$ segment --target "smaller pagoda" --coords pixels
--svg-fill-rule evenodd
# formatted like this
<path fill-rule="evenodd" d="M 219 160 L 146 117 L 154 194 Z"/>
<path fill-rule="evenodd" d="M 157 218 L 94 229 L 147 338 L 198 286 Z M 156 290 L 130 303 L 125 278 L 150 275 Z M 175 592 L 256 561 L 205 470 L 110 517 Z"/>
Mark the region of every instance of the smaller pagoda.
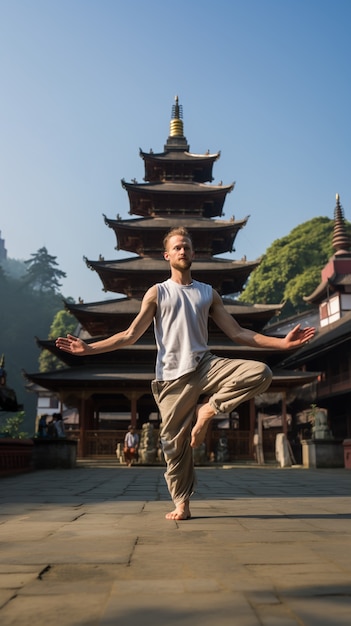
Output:
<path fill-rule="evenodd" d="M 350 237 L 346 229 L 343 209 L 340 202 L 339 194 L 336 194 L 336 205 L 334 211 L 334 228 L 333 232 L 332 245 L 335 252 L 321 272 L 321 281 L 312 294 L 304 298 L 307 303 L 319 306 L 320 324 L 322 328 L 338 320 L 351 310 L 351 246 Z"/>

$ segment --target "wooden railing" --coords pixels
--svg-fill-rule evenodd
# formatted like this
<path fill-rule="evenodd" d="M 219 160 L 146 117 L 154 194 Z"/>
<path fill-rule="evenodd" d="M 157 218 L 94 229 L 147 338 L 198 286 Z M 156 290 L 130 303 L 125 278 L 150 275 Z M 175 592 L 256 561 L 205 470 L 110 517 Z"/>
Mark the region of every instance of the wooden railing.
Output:
<path fill-rule="evenodd" d="M 242 460 L 248 460 L 252 458 L 252 455 L 250 449 L 250 435 L 249 431 L 231 430 L 226 430 L 225 435 L 228 445 L 228 450 L 231 461 Z M 211 448 L 210 452 L 215 452 L 217 448 L 217 444 L 220 437 L 223 436 L 223 432 L 217 431 L 212 431 L 211 436 Z"/>
<path fill-rule="evenodd" d="M 86 442 L 85 444 L 86 456 L 90 457 L 99 456 L 116 456 L 116 448 L 118 443 L 123 443 L 125 432 L 117 431 L 98 430 L 96 431 L 86 431 Z"/>
<path fill-rule="evenodd" d="M 318 383 L 317 390 L 318 397 L 325 397 L 336 393 L 347 392 L 351 390 L 351 385 L 350 372 L 346 371 L 330 377 L 324 381 L 323 380 Z"/>
<path fill-rule="evenodd" d="M 85 441 L 84 445 L 86 458 L 103 457 L 115 457 L 117 444 L 123 445 L 125 431 L 97 430 L 87 430 L 85 433 Z M 254 456 L 250 439 L 250 431 L 226 430 L 224 435 L 227 437 L 230 460 L 235 461 L 253 460 Z M 264 431 L 264 452 L 266 460 L 272 460 L 275 456 L 275 441 L 276 431 L 272 429 L 271 431 Z M 219 431 L 213 430 L 211 434 L 211 441 L 209 453 L 216 450 L 218 440 L 221 435 Z M 76 430 L 67 432 L 68 437 L 79 441 L 80 437 L 80 431 Z M 155 428 L 155 441 L 158 441 L 158 432 Z M 80 446 L 78 446 L 78 456 L 80 456 Z"/>
<path fill-rule="evenodd" d="M 3 476 L 17 473 L 30 471 L 32 468 L 32 457 L 33 441 L 30 439 L 22 439 L 0 438 L 0 475 Z"/>

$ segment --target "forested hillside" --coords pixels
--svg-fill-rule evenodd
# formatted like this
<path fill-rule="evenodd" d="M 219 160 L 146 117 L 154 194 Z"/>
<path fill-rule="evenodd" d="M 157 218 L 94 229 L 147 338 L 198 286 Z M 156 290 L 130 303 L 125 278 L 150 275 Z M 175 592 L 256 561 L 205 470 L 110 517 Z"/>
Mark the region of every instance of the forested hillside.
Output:
<path fill-rule="evenodd" d="M 244 290 L 238 299 L 243 302 L 273 304 L 286 302 L 279 319 L 290 317 L 309 308 L 303 298 L 311 294 L 321 281 L 321 271 L 333 253 L 332 240 L 334 220 L 324 217 L 317 217 L 297 226 L 288 235 L 273 242 L 264 255 L 258 268 L 252 273 Z M 351 234 L 351 225 L 345 221 L 346 230 Z"/>
<path fill-rule="evenodd" d="M 26 380 L 21 371 L 34 372 L 39 370 L 38 360 L 40 351 L 36 343 L 36 337 L 47 338 L 55 314 L 63 308 L 63 299 L 58 290 L 60 286 L 58 279 L 64 274 L 56 268 L 55 258 L 45 253 L 45 249 L 41 249 L 24 267 L 24 273 L 21 277 L 18 271 L 15 277 L 9 274 L 8 268 L 12 264 L 6 263 L 0 266 L 0 355 L 5 354 L 5 369 L 7 373 L 7 384 L 16 391 L 18 403 L 23 404 L 26 415 L 23 429 L 32 435 L 36 406 L 36 396 L 25 390 Z"/>

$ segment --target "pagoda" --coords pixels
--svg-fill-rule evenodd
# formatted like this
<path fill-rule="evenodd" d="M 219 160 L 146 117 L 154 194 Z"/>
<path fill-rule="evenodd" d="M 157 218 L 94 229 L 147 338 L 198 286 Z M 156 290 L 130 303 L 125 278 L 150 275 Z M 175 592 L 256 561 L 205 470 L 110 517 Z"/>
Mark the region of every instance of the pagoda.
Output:
<path fill-rule="evenodd" d="M 235 302 L 234 294 L 241 292 L 252 271 L 259 265 L 260 261 L 234 260 L 217 256 L 233 252 L 236 235 L 247 224 L 248 216 L 240 220 L 223 220 L 223 207 L 228 194 L 234 189 L 234 184 L 213 184 L 213 166 L 220 156 L 220 152 L 201 154 L 192 153 L 184 133 L 181 106 L 176 96 L 172 111 L 169 136 L 161 153 L 139 151 L 144 163 L 145 176 L 143 182 L 121 180 L 128 197 L 131 219 L 104 217 L 106 225 L 113 230 L 116 240 L 116 248 L 135 255 L 126 259 L 85 259 L 87 266 L 98 273 L 105 291 L 116 293 L 116 298 L 107 301 L 88 303 L 65 303 L 66 308 L 78 319 L 80 337 L 89 342 L 126 329 L 139 311 L 141 299 L 150 286 L 169 278 L 169 266 L 163 257 L 163 238 L 170 229 L 180 225 L 187 228 L 192 238 L 196 256 L 191 268 L 194 279 L 209 283 L 220 293 L 228 311 L 243 326 L 261 332 L 268 322 L 281 311 L 282 305 L 247 305 Z M 79 357 L 57 350 L 53 341 L 38 341 L 40 346 L 53 352 L 66 367 L 55 372 L 27 375 L 32 382 L 56 393 L 67 406 L 75 407 L 79 413 L 80 441 L 80 456 L 92 454 L 91 442 L 99 440 L 103 427 L 100 417 L 107 412 L 120 412 L 126 416 L 120 427 L 125 429 L 130 422 L 138 428 L 158 412 L 149 387 L 154 375 L 156 350 L 152 325 L 136 344 L 111 353 Z M 282 351 L 251 348 L 234 344 L 209 320 L 209 349 L 220 356 L 263 360 L 272 367 L 282 359 Z M 272 391 L 281 391 L 314 379 L 314 374 L 280 372 L 274 372 Z M 240 407 L 240 428 L 249 433 L 251 442 L 255 424 L 255 405 L 253 400 Z"/>
<path fill-rule="evenodd" d="M 345 315 L 351 310 L 351 254 L 350 250 L 351 246 L 350 238 L 346 229 L 343 209 L 340 202 L 339 194 L 336 194 L 336 205 L 334 211 L 334 225 L 332 243 L 334 253 L 324 268 L 321 273 L 321 281 L 313 293 L 303 299 L 308 303 L 308 304 L 319 305 L 320 323 L 321 328 L 338 320 Z"/>
<path fill-rule="evenodd" d="M 139 151 L 144 162 L 145 174 L 143 183 L 122 181 L 122 185 L 128 194 L 130 209 L 129 213 L 138 217 L 128 220 L 105 218 L 106 224 L 114 230 L 117 241 L 117 249 L 138 254 L 137 258 L 108 261 L 102 260 L 94 261 L 86 259 L 87 265 L 98 273 L 106 291 L 122 293 L 131 298 L 141 298 L 148 287 L 167 278 L 169 274 L 168 263 L 163 260 L 163 236 L 172 228 L 181 224 L 187 228 L 193 240 L 196 257 L 192 267 L 192 273 L 195 279 L 208 282 L 210 276 L 212 286 L 222 294 L 232 294 L 241 291 L 252 270 L 258 265 L 259 261 L 251 262 L 219 259 L 214 256 L 232 251 L 236 235 L 246 223 L 248 218 L 238 221 L 233 218 L 228 221 L 220 220 L 227 194 L 233 190 L 234 185 L 213 184 L 213 164 L 220 157 L 219 153 L 201 155 L 192 153 L 183 132 L 182 109 L 177 96 L 172 111 L 169 136 L 162 152 L 158 153 Z"/>

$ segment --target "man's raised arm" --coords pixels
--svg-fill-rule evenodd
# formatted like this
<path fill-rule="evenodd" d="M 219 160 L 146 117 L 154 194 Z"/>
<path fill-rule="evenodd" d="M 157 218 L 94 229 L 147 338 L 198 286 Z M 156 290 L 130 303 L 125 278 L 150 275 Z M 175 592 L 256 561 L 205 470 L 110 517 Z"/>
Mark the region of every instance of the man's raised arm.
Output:
<path fill-rule="evenodd" d="M 235 342 L 244 345 L 255 347 L 279 349 L 284 350 L 297 348 L 311 340 L 315 333 L 315 329 L 312 327 L 301 328 L 298 324 L 284 337 L 280 338 L 261 334 L 245 328 L 241 327 L 225 308 L 222 300 L 217 292 L 213 289 L 213 301 L 210 310 L 210 316 L 224 333 Z"/>
<path fill-rule="evenodd" d="M 88 344 L 79 338 L 69 334 L 65 337 L 59 337 L 56 341 L 56 346 L 62 350 L 76 355 L 97 354 L 113 351 L 135 343 L 146 331 L 150 325 L 156 312 L 157 300 L 157 289 L 154 284 L 146 293 L 142 301 L 140 311 L 131 324 L 126 330 L 117 333 L 105 339 Z"/>

